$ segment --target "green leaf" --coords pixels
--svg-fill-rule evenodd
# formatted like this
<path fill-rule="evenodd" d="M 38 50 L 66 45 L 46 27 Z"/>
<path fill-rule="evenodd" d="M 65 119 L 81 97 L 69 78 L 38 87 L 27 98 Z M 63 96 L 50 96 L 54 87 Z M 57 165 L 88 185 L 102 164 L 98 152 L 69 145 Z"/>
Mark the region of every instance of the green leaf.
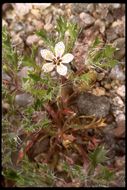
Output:
<path fill-rule="evenodd" d="M 40 81 L 40 76 L 36 74 L 28 74 L 28 76 L 32 79 L 37 82 L 38 81 Z"/>
<path fill-rule="evenodd" d="M 96 38 L 92 45 L 92 48 L 94 48 L 100 44 L 101 42 L 101 41 L 97 36 Z"/>
<path fill-rule="evenodd" d="M 64 40 L 64 35 L 67 29 L 67 22 L 64 18 L 60 16 L 57 20 L 56 31 L 58 31 L 58 32 L 60 36 L 60 38 L 59 36 L 60 40 Z"/>
<path fill-rule="evenodd" d="M 55 38 L 51 37 L 52 36 L 49 36 L 46 30 L 43 29 L 38 31 L 37 30 L 36 35 L 40 36 L 47 46 L 53 51 L 54 49 L 55 42 Z"/>
<path fill-rule="evenodd" d="M 107 150 L 105 150 L 103 146 L 98 147 L 100 146 L 98 146 L 93 152 L 89 153 L 89 158 L 91 162 L 91 164 L 92 164 L 94 168 L 99 164 L 102 163 L 107 160 L 106 153 L 107 155 Z"/>
<path fill-rule="evenodd" d="M 24 56 L 23 61 L 22 59 L 22 64 L 25 66 L 31 67 L 35 67 L 35 63 L 34 59 L 29 56 Z"/>
<path fill-rule="evenodd" d="M 89 73 L 84 73 L 86 74 L 81 75 L 79 79 L 83 81 L 84 82 L 89 85 L 91 82 L 91 77 Z"/>
<path fill-rule="evenodd" d="M 46 128 L 48 126 L 50 126 L 48 125 L 52 122 L 47 118 L 45 119 L 41 122 L 43 128 Z"/>
<path fill-rule="evenodd" d="M 8 169 L 8 171 L 4 172 L 4 176 L 9 179 L 12 180 L 17 181 L 18 178 L 19 180 L 19 175 L 16 173 L 17 172 L 11 169 Z"/>
<path fill-rule="evenodd" d="M 115 52 L 116 48 L 115 48 L 110 45 L 106 45 L 104 51 L 104 56 L 107 57 L 112 57 L 113 53 Z"/>
<path fill-rule="evenodd" d="M 108 61 L 107 59 L 107 63 L 102 65 L 102 67 L 106 67 L 113 68 L 117 63 L 118 65 L 118 61 L 114 59 L 112 59 Z"/>
<path fill-rule="evenodd" d="M 99 180 L 100 178 L 106 180 L 106 181 L 110 181 L 113 180 L 114 176 L 115 173 L 107 168 L 107 167 L 101 165 L 100 172 L 98 175 Z"/>

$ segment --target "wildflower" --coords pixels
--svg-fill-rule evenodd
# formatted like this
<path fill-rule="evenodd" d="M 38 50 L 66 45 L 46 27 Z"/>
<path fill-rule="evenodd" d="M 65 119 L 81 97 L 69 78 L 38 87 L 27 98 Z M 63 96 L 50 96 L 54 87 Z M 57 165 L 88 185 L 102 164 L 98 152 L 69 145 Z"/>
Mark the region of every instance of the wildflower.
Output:
<path fill-rule="evenodd" d="M 42 50 L 41 49 L 41 54 L 43 58 L 47 61 L 49 62 L 45 64 L 44 64 L 42 68 L 44 71 L 45 72 L 51 72 L 55 67 L 56 69 L 56 70 L 59 74 L 64 76 L 65 75 L 67 74 L 67 66 L 63 65 L 66 64 L 67 64 L 73 60 L 74 56 L 72 54 L 68 53 L 64 55 L 63 54 L 65 50 L 65 46 L 63 42 L 58 42 L 55 46 L 55 55 L 50 51 L 46 49 Z M 62 64 L 63 63 L 65 64 Z"/>

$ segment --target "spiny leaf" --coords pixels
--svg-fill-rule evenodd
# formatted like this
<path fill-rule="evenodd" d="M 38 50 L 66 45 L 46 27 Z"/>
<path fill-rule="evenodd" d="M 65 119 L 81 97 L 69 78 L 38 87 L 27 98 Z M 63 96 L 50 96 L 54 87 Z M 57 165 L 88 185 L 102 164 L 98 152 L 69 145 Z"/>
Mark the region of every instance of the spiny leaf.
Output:
<path fill-rule="evenodd" d="M 110 170 L 106 167 L 101 165 L 100 172 L 98 176 L 98 177 L 107 181 L 109 181 L 113 180 L 114 176 L 114 172 Z"/>
<path fill-rule="evenodd" d="M 8 170 L 4 172 L 3 173 L 5 177 L 11 180 L 17 181 L 18 178 L 19 180 L 19 174 L 18 176 L 17 172 L 12 169 L 7 168 L 9 169 Z"/>
<path fill-rule="evenodd" d="M 91 162 L 91 163 L 94 167 L 95 168 L 98 164 L 102 163 L 107 159 L 106 154 L 107 154 L 107 150 L 105 150 L 103 146 L 98 146 L 93 152 L 89 153 L 89 158 Z"/>
<path fill-rule="evenodd" d="M 96 38 L 92 45 L 92 48 L 94 48 L 101 43 L 101 41 L 97 36 Z"/>
<path fill-rule="evenodd" d="M 39 36 L 40 36 L 45 43 L 50 49 L 51 47 L 51 50 L 54 50 L 55 40 L 54 38 L 48 35 L 46 30 L 42 29 L 44 30 L 40 30 L 35 33 Z"/>
<path fill-rule="evenodd" d="M 39 76 L 36 74 L 28 74 L 29 77 L 33 79 L 33 80 L 37 82 L 38 81 L 40 81 L 40 76 Z"/>

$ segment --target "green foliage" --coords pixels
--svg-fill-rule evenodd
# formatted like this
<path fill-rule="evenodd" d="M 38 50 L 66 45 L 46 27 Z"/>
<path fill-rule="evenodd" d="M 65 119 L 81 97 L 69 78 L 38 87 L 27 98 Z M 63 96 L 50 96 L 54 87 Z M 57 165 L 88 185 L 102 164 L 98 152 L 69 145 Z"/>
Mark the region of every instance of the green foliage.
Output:
<path fill-rule="evenodd" d="M 114 177 L 114 172 L 109 170 L 106 166 L 103 166 L 101 165 L 100 171 L 98 175 L 97 176 L 98 179 L 100 179 L 100 178 L 107 181 L 112 181 Z"/>
<path fill-rule="evenodd" d="M 107 155 L 107 150 L 105 150 L 103 146 L 98 146 L 94 151 L 89 153 L 89 158 L 91 162 L 91 164 L 94 168 L 99 164 L 105 162 L 107 160 L 106 153 Z"/>
<path fill-rule="evenodd" d="M 52 37 L 54 36 L 49 35 L 46 30 L 42 29 L 38 31 L 37 30 L 36 35 L 37 35 L 42 38 L 42 39 L 47 46 L 53 51 L 54 49 L 55 42 L 55 38 Z"/>
<path fill-rule="evenodd" d="M 92 79 L 91 80 L 91 75 L 89 73 L 85 73 L 78 77 L 78 80 L 84 82 L 88 85 L 91 83 Z"/>
<path fill-rule="evenodd" d="M 55 175 L 54 174 L 48 166 L 47 164 L 38 164 L 38 167 L 36 163 L 30 163 L 28 159 L 25 157 L 22 161 L 22 166 L 20 167 L 21 168 L 16 170 L 9 168 L 8 169 L 3 171 L 3 175 L 8 179 L 15 181 L 16 185 L 16 187 L 49 187 L 53 185 L 55 179 Z"/>
<path fill-rule="evenodd" d="M 9 66 L 9 68 L 6 67 L 6 69 L 17 71 L 18 66 L 18 62 L 20 59 L 20 58 L 17 54 L 16 50 L 12 47 L 11 40 L 10 36 L 5 26 L 2 29 L 2 59 L 3 63 Z"/>
<path fill-rule="evenodd" d="M 17 172 L 10 168 L 9 170 L 5 170 L 4 172 L 4 176 L 6 176 L 6 178 L 10 180 L 17 181 L 19 178 L 19 174 L 18 176 Z"/>
<path fill-rule="evenodd" d="M 86 177 L 84 173 L 83 172 L 83 167 L 82 167 L 79 165 L 69 165 L 67 162 L 63 161 L 62 165 L 63 171 L 67 172 L 69 176 L 69 178 L 70 176 L 72 180 L 77 179 L 79 179 L 82 183 Z"/>
<path fill-rule="evenodd" d="M 58 32 L 58 36 L 57 38 L 53 36 L 53 33 L 52 35 L 47 33 L 47 31 L 43 30 L 45 29 L 37 31 L 36 34 L 42 38 L 42 39 L 49 48 L 53 51 L 54 51 L 54 47 L 57 42 L 62 41 L 65 43 L 66 47 L 66 51 L 69 52 L 67 51 L 72 51 L 72 50 L 74 46 L 74 44 L 77 38 L 79 33 L 79 29 L 77 24 L 73 23 L 72 23 L 68 21 L 64 18 L 60 16 L 57 20 L 56 26 L 55 30 Z M 65 37 L 66 39 L 65 35 L 67 31 L 69 35 L 69 37 L 66 41 Z"/>
<path fill-rule="evenodd" d="M 67 26 L 67 22 L 63 17 L 59 17 L 57 20 L 56 30 L 59 34 L 59 40 L 64 40 L 64 38 L 65 32 L 66 32 L 68 27 Z"/>
<path fill-rule="evenodd" d="M 57 20 L 56 30 L 59 34 L 59 36 L 58 40 L 61 41 L 61 40 L 65 42 L 66 46 L 66 52 L 68 52 L 72 51 L 72 50 L 74 46 L 74 44 L 78 36 L 80 29 L 79 29 L 77 24 L 75 23 L 70 22 L 65 19 L 66 18 L 60 17 Z M 67 42 L 66 39 L 66 31 L 68 33 L 67 36 L 68 34 Z"/>
<path fill-rule="evenodd" d="M 110 68 L 114 67 L 117 63 L 117 61 L 114 57 L 114 54 L 116 50 L 116 48 L 108 44 L 107 44 L 102 47 L 102 44 L 98 37 L 97 37 L 91 46 L 88 53 L 88 64 L 90 64 L 96 67 L 103 68 Z"/>

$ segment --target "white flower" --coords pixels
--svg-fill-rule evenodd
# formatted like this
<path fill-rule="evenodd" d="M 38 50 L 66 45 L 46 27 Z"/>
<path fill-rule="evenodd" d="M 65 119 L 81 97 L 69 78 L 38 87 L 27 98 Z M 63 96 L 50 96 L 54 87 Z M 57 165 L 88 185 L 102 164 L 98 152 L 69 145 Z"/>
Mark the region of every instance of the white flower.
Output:
<path fill-rule="evenodd" d="M 42 68 L 44 71 L 45 72 L 51 72 L 56 66 L 56 70 L 60 75 L 64 75 L 63 76 L 67 74 L 67 66 L 63 65 L 66 64 L 67 64 L 73 60 L 74 56 L 72 54 L 68 53 L 64 55 L 63 54 L 65 50 L 65 46 L 63 42 L 58 42 L 55 46 L 55 55 L 50 51 L 46 49 L 42 50 L 41 49 L 41 54 L 43 58 L 47 61 L 49 61 L 48 63 L 44 64 Z M 62 64 L 63 63 L 65 64 Z"/>

